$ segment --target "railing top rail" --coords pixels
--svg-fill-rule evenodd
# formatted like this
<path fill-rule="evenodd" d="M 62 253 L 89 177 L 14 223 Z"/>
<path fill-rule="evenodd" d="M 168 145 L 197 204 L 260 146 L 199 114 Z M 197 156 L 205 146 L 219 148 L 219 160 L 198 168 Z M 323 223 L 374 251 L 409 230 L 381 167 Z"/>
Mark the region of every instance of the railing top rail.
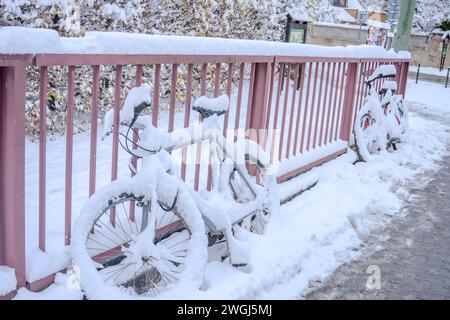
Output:
<path fill-rule="evenodd" d="M 194 64 L 209 63 L 229 63 L 272 62 L 273 56 L 236 55 L 165 55 L 143 54 L 37 54 L 34 59 L 34 64 L 38 66 L 63 65 L 99 65 L 120 64 L 124 65 L 129 64 L 158 64 L 169 63 L 173 64 L 190 63 Z"/>
<path fill-rule="evenodd" d="M 349 57 L 351 58 L 343 57 L 321 57 L 307 56 L 303 57 L 295 56 L 275 56 L 275 62 L 297 63 L 316 62 L 332 62 L 349 63 L 372 62 L 385 62 L 389 63 L 404 62 L 408 62 L 411 60 L 408 58 L 357 58 Z"/>
<path fill-rule="evenodd" d="M 271 62 L 288 60 L 297 61 L 347 61 L 358 62 L 364 59 L 368 61 L 375 59 L 382 61 L 407 61 L 411 54 L 402 52 L 397 53 L 388 51 L 381 47 L 362 45 L 358 46 L 352 45 L 344 47 L 329 47 L 310 44 L 299 44 L 271 41 L 206 37 L 157 35 L 111 32 L 88 32 L 82 37 L 60 37 L 55 30 L 14 27 L 2 27 L 0 31 L 0 53 L 14 53 L 35 54 L 34 63 L 38 65 L 88 65 L 111 64 L 191 63 L 246 62 Z"/>
<path fill-rule="evenodd" d="M 320 57 L 278 56 L 233 55 L 180 55 L 126 54 L 35 54 L 34 59 L 31 55 L 27 55 L 27 59 L 22 60 L 27 64 L 39 66 L 65 65 L 70 66 L 93 65 L 110 65 L 145 64 L 177 64 L 228 63 L 276 63 L 280 62 L 293 63 L 323 62 L 348 63 L 373 62 L 381 62 L 392 63 L 409 62 L 411 59 L 399 58 L 358 58 Z M 0 65 L 2 60 L 0 54 Z"/>
<path fill-rule="evenodd" d="M 33 55 L 31 54 L 0 54 L 0 66 L 6 67 L 10 66 L 27 65 L 31 65 L 33 62 Z"/>

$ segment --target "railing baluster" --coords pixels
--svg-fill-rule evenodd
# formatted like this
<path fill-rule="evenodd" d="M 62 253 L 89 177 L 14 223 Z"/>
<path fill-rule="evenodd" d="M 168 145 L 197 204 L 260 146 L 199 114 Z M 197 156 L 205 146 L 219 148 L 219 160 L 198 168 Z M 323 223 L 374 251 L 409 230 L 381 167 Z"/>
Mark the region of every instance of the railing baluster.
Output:
<path fill-rule="evenodd" d="M 214 97 L 215 97 L 219 96 L 220 92 L 221 78 L 221 63 L 216 63 L 215 67 L 214 84 Z M 208 158 L 208 163 L 207 184 L 207 190 L 211 190 L 212 186 L 212 170 L 211 157 L 211 153 L 209 153 Z M 211 147 L 209 144 L 209 148 Z"/>
<path fill-rule="evenodd" d="M 215 67 L 214 84 L 214 97 L 215 97 L 219 96 L 220 92 L 221 78 L 221 63 L 216 63 Z"/>
<path fill-rule="evenodd" d="M 323 140 L 323 134 L 325 118 L 325 114 L 328 113 L 328 119 L 332 108 L 328 108 L 327 103 L 331 102 L 326 99 L 329 97 L 329 93 L 328 89 L 329 87 L 330 73 L 330 64 L 328 61 L 327 66 L 327 70 L 325 84 L 325 90 L 323 106 L 322 110 L 322 114 L 320 130 L 319 141 L 319 148 L 322 144 Z"/>
<path fill-rule="evenodd" d="M 90 163 L 89 186 L 89 197 L 95 192 L 96 178 L 96 168 L 97 146 L 97 130 L 98 116 L 99 82 L 99 66 L 93 66 L 93 78 L 92 82 L 93 86 L 92 91 L 92 98 L 91 121 L 91 129 L 90 152 Z"/>
<path fill-rule="evenodd" d="M 122 65 L 116 65 L 115 77 L 114 100 L 114 120 L 112 154 L 112 160 L 111 181 L 117 180 L 118 170 L 118 141 L 119 137 L 120 115 L 121 98 L 122 80 Z M 110 209 L 110 221 L 113 226 L 115 226 L 115 208 Z"/>
<path fill-rule="evenodd" d="M 240 65 L 239 78 L 238 90 L 237 101 L 235 118 L 234 131 L 233 135 L 236 136 L 236 133 L 239 128 L 240 124 L 239 125 L 240 120 L 240 116 L 242 100 L 243 84 L 245 80 L 244 78 L 245 64 L 246 63 L 241 63 Z"/>
<path fill-rule="evenodd" d="M 346 63 L 343 63 L 343 68 L 342 72 L 341 85 L 339 100 L 338 111 L 336 122 L 335 133 L 335 140 L 337 140 L 339 136 L 338 135 L 338 130 L 339 130 L 342 123 L 340 122 L 341 118 L 341 112 L 343 108 L 344 91 L 345 83 L 347 68 Z"/>
<path fill-rule="evenodd" d="M 48 75 L 48 69 L 46 65 L 40 68 L 40 108 L 39 129 L 39 248 L 43 251 L 45 251 L 46 216 L 46 131 L 47 109 L 47 97 Z"/>
<path fill-rule="evenodd" d="M 329 143 L 332 143 L 334 135 L 333 136 L 335 125 L 337 128 L 337 123 L 338 119 L 336 116 L 336 111 L 338 107 L 339 109 L 338 102 L 339 87 L 339 83 L 338 81 L 340 76 L 341 70 L 341 63 L 337 63 L 338 67 L 337 73 L 336 76 L 336 80 L 334 97 L 333 106 L 333 111 L 331 125 L 329 136 Z"/>
<path fill-rule="evenodd" d="M 194 180 L 194 188 L 197 192 L 199 190 L 200 168 L 201 154 L 201 150 L 202 144 L 198 142 L 196 150 L 196 152 L 195 175 Z M 206 93 L 207 70 L 208 65 L 209 64 L 205 63 L 202 65 L 201 76 L 201 94 L 203 97 Z M 198 116 L 199 121 L 202 121 L 201 115 Z"/>
<path fill-rule="evenodd" d="M 344 100 L 342 115 L 340 134 L 339 138 L 344 141 L 350 142 L 351 133 L 352 125 L 352 115 L 354 103 L 355 96 L 355 92 L 357 76 L 358 64 L 356 63 L 349 63 L 347 69 L 346 86 L 345 88 L 346 92 Z"/>
<path fill-rule="evenodd" d="M 308 136 L 307 141 L 306 150 L 309 151 L 311 139 L 312 132 L 312 128 L 314 116 L 315 104 L 316 93 L 318 76 L 319 67 L 319 63 L 315 63 L 315 70 L 314 81 L 312 98 L 311 107 L 310 122 L 309 120 Z"/>
<path fill-rule="evenodd" d="M 172 67 L 171 84 L 170 96 L 169 107 L 169 122 L 168 131 L 171 132 L 174 130 L 174 119 L 175 113 L 176 93 L 177 75 L 177 71 L 178 65 L 173 63 Z"/>
<path fill-rule="evenodd" d="M 275 63 L 272 63 L 271 66 L 270 78 L 269 80 L 270 82 L 269 87 L 268 106 L 267 115 L 266 119 L 265 128 L 268 129 L 269 127 L 271 117 L 272 107 L 273 91 L 274 83 Z"/>
<path fill-rule="evenodd" d="M 312 75 L 312 69 L 313 63 L 309 63 L 308 74 L 308 78 L 307 91 L 305 100 L 305 104 L 303 120 L 302 125 L 302 131 L 300 145 L 300 153 L 303 153 L 304 148 L 306 128 L 307 118 L 308 110 L 311 114 L 312 111 L 310 107 L 309 109 L 309 102 L 310 90 Z"/>
<path fill-rule="evenodd" d="M 273 130 L 272 134 L 271 153 L 271 162 L 273 162 L 275 156 L 275 152 L 276 134 L 278 126 L 278 119 L 279 111 L 280 99 L 282 87 L 283 71 L 284 69 L 283 64 L 279 64 L 278 74 L 278 81 L 276 97 L 275 111 L 274 115 Z"/>
<path fill-rule="evenodd" d="M 353 123 L 355 123 L 356 119 L 356 116 L 360 108 L 360 102 L 359 104 L 361 94 L 362 78 L 362 66 L 363 66 L 360 62 L 358 65 L 357 82 L 356 95 L 354 111 L 353 119 Z"/>
<path fill-rule="evenodd" d="M 286 152 L 286 158 L 289 158 L 291 148 L 292 129 L 295 110 L 295 106 L 297 90 L 298 80 L 298 72 L 299 64 L 295 64 L 294 67 L 295 68 L 294 73 L 294 81 L 291 102 L 291 109 L 289 123 L 288 132 L 288 136 Z"/>
<path fill-rule="evenodd" d="M 335 109 L 331 109 L 333 108 L 333 102 L 334 86 L 336 63 L 332 62 L 332 69 L 330 83 L 330 88 L 328 104 L 328 112 L 327 116 L 325 133 L 323 142 L 326 146 L 327 144 L 329 134 L 330 136 L 330 130 L 329 132 L 330 126 L 330 119 L 333 114 L 334 116 Z"/>
<path fill-rule="evenodd" d="M 304 83 L 306 64 L 304 63 L 299 65 L 301 69 L 300 84 L 299 101 L 298 103 L 295 134 L 294 139 L 294 145 L 293 154 L 296 155 L 297 153 L 297 149 L 299 134 L 301 115 L 302 108 L 301 108 L 303 96 L 304 88 Z"/>
<path fill-rule="evenodd" d="M 319 121 L 320 114 L 321 108 L 321 102 L 323 91 L 322 92 L 323 86 L 323 82 L 325 67 L 325 63 L 321 63 L 321 73 L 320 78 L 319 93 L 319 97 L 317 105 L 316 115 L 313 139 L 313 143 L 312 148 L 314 149 L 316 146 Z"/>
<path fill-rule="evenodd" d="M 230 111 L 229 109 L 231 105 L 231 92 L 232 88 L 233 68 L 233 63 L 229 63 L 228 66 L 227 76 L 226 93 L 229 98 L 229 100 L 228 111 L 225 113 L 224 118 L 223 133 L 226 138 L 227 136 L 228 127 Z"/>
<path fill-rule="evenodd" d="M 283 142 L 284 144 L 285 127 L 286 121 L 287 107 L 289 95 L 290 82 L 290 78 L 291 64 L 288 64 L 286 71 L 286 83 L 284 99 L 282 115 L 281 132 L 278 153 L 279 159 L 280 162 L 282 157 Z"/>
<path fill-rule="evenodd" d="M 140 86 L 142 85 L 142 75 L 143 69 L 142 65 L 137 65 L 136 68 L 136 75 L 135 86 L 139 87 Z M 135 220 L 135 209 L 136 209 L 134 200 L 130 200 L 130 210 L 129 217 L 132 222 L 136 221 Z M 133 150 L 137 149 L 138 135 L 136 131 L 133 131 L 133 143 L 132 148 Z M 137 157 L 133 155 L 131 161 L 134 168 L 137 168 Z M 134 172 L 131 172 L 131 176 L 135 176 Z M 149 92 L 150 96 L 151 92 Z"/>
<path fill-rule="evenodd" d="M 72 171 L 73 149 L 73 122 L 74 100 L 74 90 L 75 66 L 69 66 L 68 73 L 68 88 L 67 99 L 66 122 L 66 159 L 65 182 L 65 245 L 69 245 L 71 237 L 71 223 L 72 189 Z"/>
<path fill-rule="evenodd" d="M 253 95 L 254 78 L 255 74 L 255 64 L 253 63 L 251 64 L 250 77 L 249 88 L 248 95 L 248 99 L 246 111 L 247 111 L 246 118 L 246 122 L 245 129 L 248 130 L 249 128 L 250 120 L 251 116 L 250 107 L 252 105 Z M 247 132 L 246 135 L 247 137 Z"/>
<path fill-rule="evenodd" d="M 189 126 L 190 119 L 191 99 L 192 91 L 193 69 L 193 64 L 189 64 L 188 67 L 186 91 L 185 109 L 184 126 L 185 128 Z M 186 171 L 187 151 L 187 147 L 185 147 L 182 151 L 181 177 L 185 182 L 186 176 Z"/>
<path fill-rule="evenodd" d="M 157 128 L 158 122 L 158 116 L 160 92 L 160 84 L 161 78 L 160 74 L 161 70 L 161 65 L 156 63 L 155 67 L 154 76 L 154 86 L 153 90 L 152 107 L 152 125 Z"/>

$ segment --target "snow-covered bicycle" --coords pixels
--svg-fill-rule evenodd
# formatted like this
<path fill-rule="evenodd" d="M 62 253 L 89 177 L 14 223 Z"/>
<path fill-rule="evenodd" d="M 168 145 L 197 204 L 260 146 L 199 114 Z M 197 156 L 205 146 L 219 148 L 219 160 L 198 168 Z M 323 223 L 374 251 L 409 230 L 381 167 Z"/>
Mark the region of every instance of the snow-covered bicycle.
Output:
<path fill-rule="evenodd" d="M 372 84 L 379 79 L 395 78 L 396 70 L 393 65 L 381 65 L 375 69 L 373 73 L 366 82 L 369 92 L 364 104 L 357 114 L 354 129 L 355 145 L 359 161 L 368 161 L 373 153 L 388 149 L 397 150 L 397 143 L 405 140 L 408 128 L 408 111 L 401 95 L 396 95 L 397 85 L 396 81 L 390 81 L 386 80 L 382 84 L 380 92 L 377 92 Z"/>
<path fill-rule="evenodd" d="M 142 113 L 150 104 L 150 85 L 132 88 L 126 99 L 120 115 L 121 129 L 119 142 L 126 151 L 140 160 L 137 167 L 130 160 L 130 169 L 136 174 L 132 177 L 116 180 L 95 192 L 86 203 L 75 224 L 72 240 L 72 250 L 73 264 L 79 267 L 82 288 L 89 299 L 99 298 L 168 297 L 169 292 L 171 297 L 200 288 L 208 255 L 207 247 L 216 244 L 221 258 L 237 266 L 248 265 L 248 249 L 244 238 L 249 232 L 262 233 L 270 215 L 274 213 L 279 205 L 275 176 L 270 174 L 269 158 L 258 144 L 248 139 L 233 141 L 223 136 L 218 117 L 227 111 L 229 102 L 227 95 L 216 98 L 199 97 L 193 104 L 193 110 L 199 111 L 204 121 L 196 127 L 164 133 L 152 126 L 150 118 Z M 201 142 L 209 143 L 212 172 L 212 191 L 196 192 L 179 177 L 171 152 Z M 114 115 L 112 111 L 105 116 L 105 127 L 110 134 Z M 134 144 L 131 136 L 134 132 L 138 137 L 138 142 Z M 248 174 L 247 167 L 253 167 L 254 176 Z"/>

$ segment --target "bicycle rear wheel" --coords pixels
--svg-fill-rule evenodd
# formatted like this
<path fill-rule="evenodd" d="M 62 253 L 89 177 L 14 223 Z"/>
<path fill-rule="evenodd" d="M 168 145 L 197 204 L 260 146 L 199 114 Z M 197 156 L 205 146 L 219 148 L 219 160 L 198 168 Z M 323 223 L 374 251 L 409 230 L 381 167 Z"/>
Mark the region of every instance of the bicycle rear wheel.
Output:
<path fill-rule="evenodd" d="M 371 154 L 385 149 L 387 145 L 387 131 L 383 123 L 381 123 L 383 115 L 378 114 L 365 106 L 359 110 L 357 117 L 357 121 L 354 128 L 355 146 L 359 161 L 369 161 Z"/>

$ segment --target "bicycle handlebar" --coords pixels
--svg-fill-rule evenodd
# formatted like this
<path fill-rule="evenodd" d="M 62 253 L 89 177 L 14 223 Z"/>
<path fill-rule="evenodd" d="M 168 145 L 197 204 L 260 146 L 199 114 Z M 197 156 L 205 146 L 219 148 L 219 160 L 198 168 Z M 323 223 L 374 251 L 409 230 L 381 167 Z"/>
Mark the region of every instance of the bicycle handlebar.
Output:
<path fill-rule="evenodd" d="M 370 80 L 366 81 L 366 84 L 370 86 L 372 82 L 373 82 L 379 79 L 390 78 L 395 78 L 396 76 L 397 75 L 393 74 L 384 75 L 381 74 L 379 75 L 374 78 Z"/>

